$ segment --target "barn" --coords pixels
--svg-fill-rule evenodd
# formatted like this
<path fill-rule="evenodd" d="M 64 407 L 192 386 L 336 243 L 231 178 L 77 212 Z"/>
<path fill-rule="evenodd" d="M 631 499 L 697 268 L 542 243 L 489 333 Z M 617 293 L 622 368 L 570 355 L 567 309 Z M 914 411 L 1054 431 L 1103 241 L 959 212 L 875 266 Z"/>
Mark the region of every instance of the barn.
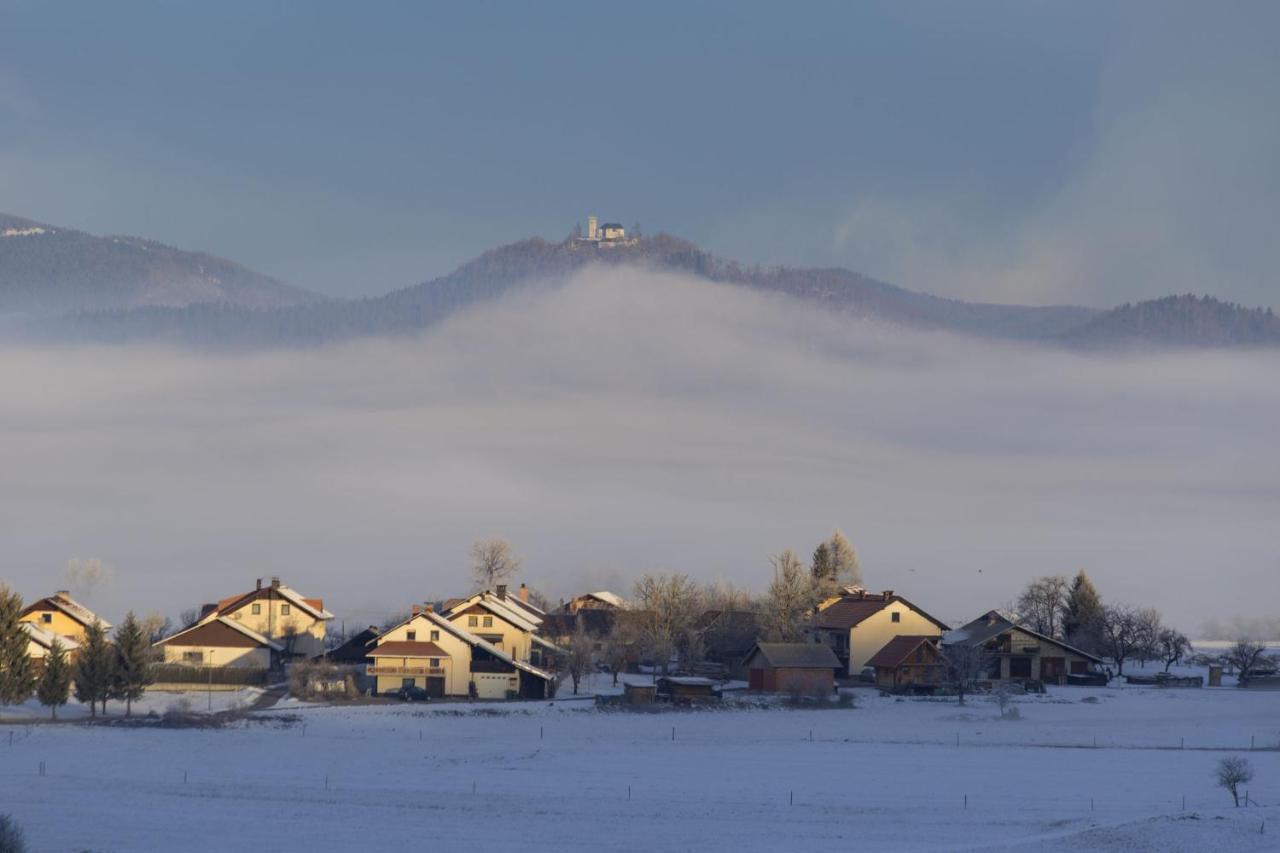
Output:
<path fill-rule="evenodd" d="M 748 672 L 748 688 L 755 691 L 808 694 L 831 693 L 834 689 L 834 671 L 842 665 L 829 646 L 817 643 L 760 643 L 755 644 L 745 659 L 744 667 Z"/>

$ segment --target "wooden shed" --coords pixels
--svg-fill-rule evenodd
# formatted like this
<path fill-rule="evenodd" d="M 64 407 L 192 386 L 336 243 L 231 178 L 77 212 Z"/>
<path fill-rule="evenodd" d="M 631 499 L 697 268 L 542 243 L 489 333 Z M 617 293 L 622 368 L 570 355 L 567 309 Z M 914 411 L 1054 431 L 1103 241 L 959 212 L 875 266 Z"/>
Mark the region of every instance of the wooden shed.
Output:
<path fill-rule="evenodd" d="M 697 701 L 719 700 L 721 696 L 715 682 L 708 678 L 688 676 L 669 676 L 656 679 L 656 695 L 658 699 L 681 704 Z"/>
<path fill-rule="evenodd" d="M 834 672 L 841 664 L 829 646 L 817 643 L 756 643 L 746 657 L 744 665 L 748 673 L 748 685 L 751 690 L 769 692 L 800 693 L 808 695 L 829 694 L 834 691 Z"/>
<path fill-rule="evenodd" d="M 876 685 L 882 689 L 898 692 L 912 691 L 917 692 L 934 690 L 939 682 L 941 671 L 936 637 L 928 636 L 905 635 L 896 637 L 890 641 L 867 662 L 875 671 Z"/>
<path fill-rule="evenodd" d="M 626 683 L 624 686 L 624 702 L 631 705 L 650 704 L 655 701 L 657 688 L 655 684 L 644 684 Z"/>

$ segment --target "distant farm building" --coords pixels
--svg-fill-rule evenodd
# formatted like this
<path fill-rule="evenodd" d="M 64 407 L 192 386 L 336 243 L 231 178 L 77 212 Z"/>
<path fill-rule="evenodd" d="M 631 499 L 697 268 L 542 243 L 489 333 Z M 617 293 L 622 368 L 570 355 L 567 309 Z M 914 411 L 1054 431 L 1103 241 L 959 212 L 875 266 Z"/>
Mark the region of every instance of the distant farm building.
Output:
<path fill-rule="evenodd" d="M 895 692 L 929 692 L 936 688 L 941 676 L 941 668 L 937 644 L 939 639 L 934 636 L 921 636 L 903 635 L 894 638 L 868 661 L 868 666 L 875 669 L 875 685 L 884 690 Z"/>
<path fill-rule="evenodd" d="M 751 690 L 767 692 L 796 693 L 811 696 L 834 692 L 834 672 L 841 667 L 839 661 L 829 647 L 816 643 L 772 643 L 762 642 L 756 644 L 747 655 L 744 665 L 748 673 L 748 685 Z"/>

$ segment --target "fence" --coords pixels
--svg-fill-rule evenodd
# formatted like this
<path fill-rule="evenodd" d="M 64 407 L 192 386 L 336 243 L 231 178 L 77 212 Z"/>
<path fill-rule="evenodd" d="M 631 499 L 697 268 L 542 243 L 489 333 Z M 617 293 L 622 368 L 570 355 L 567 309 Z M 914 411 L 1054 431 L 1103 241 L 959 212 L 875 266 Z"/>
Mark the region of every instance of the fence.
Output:
<path fill-rule="evenodd" d="M 194 687 L 205 686 L 266 686 L 269 682 L 270 671 L 266 669 L 242 667 L 217 667 L 191 666 L 179 664 L 162 664 L 155 667 L 155 684 L 160 685 L 177 685 Z"/>

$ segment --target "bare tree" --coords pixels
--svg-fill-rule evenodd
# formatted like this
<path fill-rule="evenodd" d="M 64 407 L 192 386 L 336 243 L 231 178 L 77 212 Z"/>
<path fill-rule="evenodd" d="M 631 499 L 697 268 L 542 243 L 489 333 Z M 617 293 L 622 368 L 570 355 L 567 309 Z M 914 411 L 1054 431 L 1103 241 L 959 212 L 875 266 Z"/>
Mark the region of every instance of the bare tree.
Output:
<path fill-rule="evenodd" d="M 1019 596 L 1016 606 L 1019 615 L 1028 627 L 1039 633 L 1056 639 L 1061 635 L 1063 616 L 1067 603 L 1071 584 L 1065 576 L 1044 576 L 1031 581 Z"/>
<path fill-rule="evenodd" d="M 612 676 L 612 684 L 616 686 L 618 682 L 618 677 L 634 659 L 636 649 L 639 644 L 637 636 L 631 625 L 630 620 L 620 619 L 615 620 L 613 628 L 605 640 L 602 650 L 602 661 L 607 667 Z"/>
<path fill-rule="evenodd" d="M 1161 651 L 1159 637 L 1164 628 L 1162 617 L 1159 611 L 1153 608 L 1142 608 L 1134 611 L 1134 627 L 1135 633 L 1133 647 L 1133 655 L 1144 668 L 1147 660 L 1161 658 Z"/>
<path fill-rule="evenodd" d="M 958 697 L 958 704 L 965 705 L 965 694 L 972 692 L 977 681 L 987 676 L 993 660 L 991 653 L 981 644 L 954 643 L 940 647 L 940 657 L 946 682 L 955 689 Z"/>
<path fill-rule="evenodd" d="M 1246 638 L 1241 638 L 1223 654 L 1222 658 L 1224 662 L 1238 673 L 1238 686 L 1246 686 L 1251 673 L 1264 658 L 1266 650 L 1265 644 Z"/>
<path fill-rule="evenodd" d="M 593 666 L 593 642 L 579 622 L 567 646 L 566 653 L 563 657 L 562 671 L 569 676 L 572 682 L 574 695 L 578 694 L 579 683 L 583 676 L 590 672 Z"/>
<path fill-rule="evenodd" d="M 1117 675 L 1123 675 L 1124 661 L 1133 657 L 1135 644 L 1138 642 L 1140 634 L 1137 614 L 1134 609 L 1125 605 L 1109 605 L 1103 607 L 1100 625 L 1101 635 L 1106 653 L 1112 658 L 1117 667 Z"/>
<path fill-rule="evenodd" d="M 701 597 L 698 590 L 685 574 L 646 574 L 635 585 L 634 596 L 636 607 L 633 616 L 643 649 L 662 670 L 664 674 L 669 670 L 671 657 L 678 651 L 683 651 L 686 656 L 696 653 L 697 639 L 694 627 L 701 612 Z"/>
<path fill-rule="evenodd" d="M 810 615 L 817 603 L 817 588 L 815 580 L 792 551 L 787 549 L 770 559 L 775 573 L 765 601 L 765 625 L 767 638 L 779 642 L 797 642 L 804 638 Z"/>
<path fill-rule="evenodd" d="M 1160 655 L 1165 663 L 1164 671 L 1169 672 L 1171 666 L 1180 662 L 1191 650 L 1190 642 L 1186 636 L 1173 628 L 1165 628 L 1158 634 L 1157 643 Z"/>
<path fill-rule="evenodd" d="M 478 590 L 491 589 L 498 584 L 506 582 L 517 573 L 522 564 L 522 559 L 516 556 L 510 543 L 500 537 L 474 541 L 471 550 L 473 585 Z"/>
<path fill-rule="evenodd" d="M 1218 784 L 1231 794 L 1236 808 L 1240 806 L 1239 786 L 1250 782 L 1253 777 L 1253 770 L 1248 760 L 1241 756 L 1229 756 L 1222 759 L 1217 766 L 1216 777 Z"/>
<path fill-rule="evenodd" d="M 194 625 L 199 621 L 202 608 L 198 607 L 184 609 L 180 614 L 179 620 L 183 629 L 188 628 Z"/>

